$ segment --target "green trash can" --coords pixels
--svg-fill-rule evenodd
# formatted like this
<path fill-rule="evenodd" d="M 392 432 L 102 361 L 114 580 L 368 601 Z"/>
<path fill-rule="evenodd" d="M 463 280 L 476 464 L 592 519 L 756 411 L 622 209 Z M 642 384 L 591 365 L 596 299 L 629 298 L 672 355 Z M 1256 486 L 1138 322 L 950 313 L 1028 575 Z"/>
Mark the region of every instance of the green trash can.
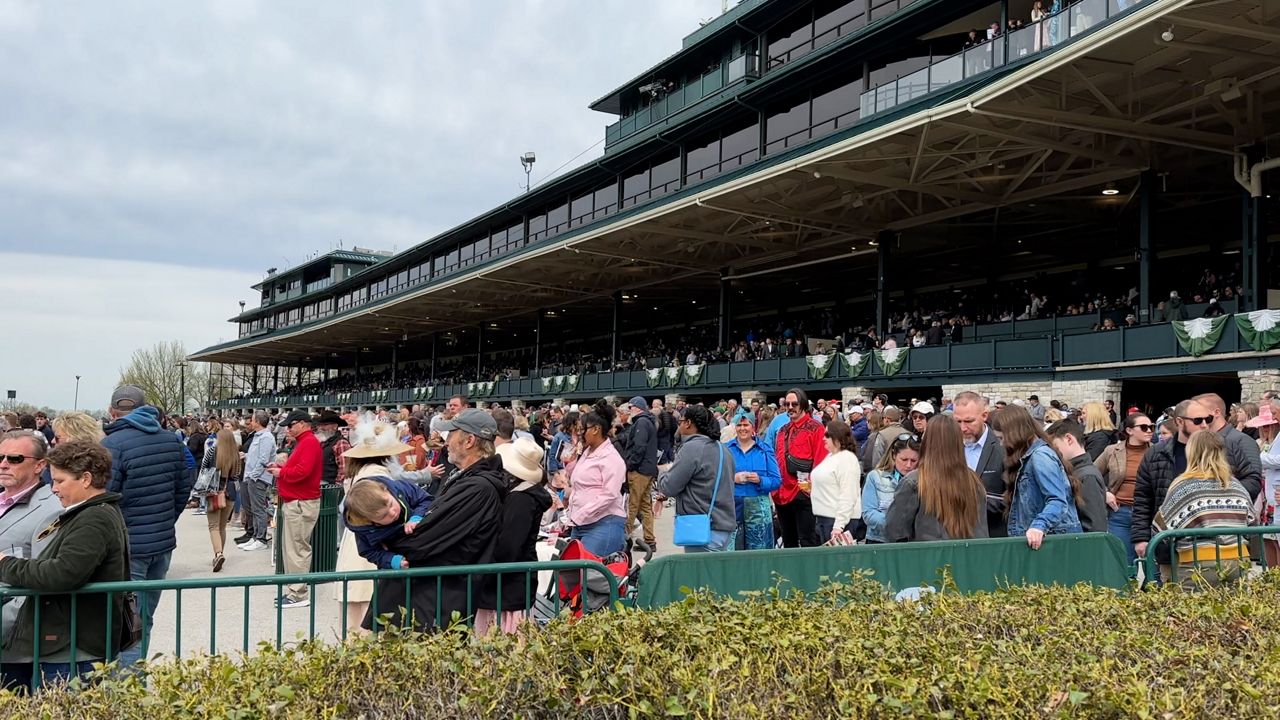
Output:
<path fill-rule="evenodd" d="M 317 521 L 312 533 L 312 555 L 310 572 L 330 572 L 335 571 L 340 530 L 338 508 L 344 494 L 342 484 L 321 484 L 321 502 Z M 283 537 L 283 521 L 279 503 L 276 508 L 273 547 L 276 574 L 283 574 L 282 549 L 279 539 Z"/>

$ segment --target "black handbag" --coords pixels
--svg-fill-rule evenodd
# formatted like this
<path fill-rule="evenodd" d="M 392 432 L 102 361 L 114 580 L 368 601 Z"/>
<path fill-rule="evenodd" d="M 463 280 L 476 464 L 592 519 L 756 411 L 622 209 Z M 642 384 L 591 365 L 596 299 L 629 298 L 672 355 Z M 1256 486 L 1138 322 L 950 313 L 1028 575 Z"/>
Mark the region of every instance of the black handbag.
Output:
<path fill-rule="evenodd" d="M 784 442 L 784 449 L 785 463 L 788 473 L 794 477 L 801 473 L 808 473 L 812 471 L 813 465 L 813 460 L 797 458 L 790 453 L 790 446 L 793 434 L 790 430 L 786 435 Z"/>

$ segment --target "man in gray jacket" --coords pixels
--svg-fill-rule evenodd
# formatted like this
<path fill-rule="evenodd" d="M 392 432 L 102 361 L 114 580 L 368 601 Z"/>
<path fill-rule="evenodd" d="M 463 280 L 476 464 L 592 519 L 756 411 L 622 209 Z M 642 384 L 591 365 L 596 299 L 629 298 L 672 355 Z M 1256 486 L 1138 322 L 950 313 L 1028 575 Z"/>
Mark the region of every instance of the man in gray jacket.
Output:
<path fill-rule="evenodd" d="M 64 510 L 61 503 L 48 486 L 40 481 L 46 465 L 47 445 L 42 435 L 29 430 L 12 430 L 0 437 L 0 553 L 13 557 L 31 558 L 37 555 L 41 545 L 34 538 Z M 15 598 L 5 602 L 0 614 L 0 637 L 6 637 L 24 600 Z"/>
<path fill-rule="evenodd" d="M 1221 436 L 1226 450 L 1227 458 L 1233 475 L 1248 491 L 1252 499 L 1256 499 L 1262 488 L 1261 452 L 1257 442 L 1228 423 L 1225 417 L 1227 408 L 1222 396 L 1212 393 L 1196 395 L 1193 400 L 1212 412 L 1212 420 L 1208 428 Z"/>
<path fill-rule="evenodd" d="M 735 532 L 737 528 L 734 495 L 734 480 L 735 468 L 732 454 L 711 436 L 718 436 L 718 425 L 709 410 L 699 405 L 689 407 L 679 423 L 677 432 L 683 441 L 672 466 L 658 478 L 657 486 L 661 496 L 675 498 L 677 516 L 711 514 L 711 543 L 699 547 L 685 546 L 685 553 L 729 551 L 733 549 Z M 716 489 L 717 476 L 720 484 Z"/>

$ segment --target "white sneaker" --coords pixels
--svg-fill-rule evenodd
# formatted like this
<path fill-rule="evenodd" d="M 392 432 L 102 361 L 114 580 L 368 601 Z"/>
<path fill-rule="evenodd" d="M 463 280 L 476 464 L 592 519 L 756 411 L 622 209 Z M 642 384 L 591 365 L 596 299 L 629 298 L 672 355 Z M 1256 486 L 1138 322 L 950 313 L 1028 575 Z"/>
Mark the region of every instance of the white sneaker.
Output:
<path fill-rule="evenodd" d="M 255 551 L 265 549 L 269 546 L 256 539 L 251 540 L 236 547 L 244 551 Z"/>

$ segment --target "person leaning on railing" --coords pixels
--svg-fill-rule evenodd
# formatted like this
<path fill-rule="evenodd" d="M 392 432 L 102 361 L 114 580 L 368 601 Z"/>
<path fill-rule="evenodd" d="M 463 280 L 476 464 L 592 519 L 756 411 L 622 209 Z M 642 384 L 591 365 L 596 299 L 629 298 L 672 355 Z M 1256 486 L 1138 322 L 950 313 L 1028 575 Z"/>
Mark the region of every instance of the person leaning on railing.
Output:
<path fill-rule="evenodd" d="M 125 600 L 118 593 L 110 598 L 113 606 L 108 617 L 105 594 L 78 596 L 73 619 L 71 592 L 90 582 L 127 581 L 130 577 L 125 523 L 118 506 L 122 495 L 106 491 L 112 462 L 109 452 L 97 443 L 72 441 L 56 446 L 47 457 L 53 476 L 52 489 L 66 509 L 36 537 L 48 543 L 37 558 L 27 559 L 0 555 L 0 582 L 43 593 L 23 603 L 13 633 L 5 640 L 1 672 L 6 687 L 30 686 L 35 642 L 39 636 L 39 668 L 45 682 L 90 673 L 94 662 L 111 661 L 118 651 Z M 73 622 L 76 626 L 75 637 L 70 634 Z M 40 624 L 35 621 L 38 607 Z"/>
<path fill-rule="evenodd" d="M 1180 573 L 1180 581 L 1185 587 L 1194 588 L 1199 584 L 1192 571 L 1194 567 L 1209 585 L 1214 586 L 1236 579 L 1240 573 L 1240 562 L 1248 559 L 1248 543 L 1229 530 L 1253 525 L 1256 519 L 1249 491 L 1233 476 L 1227 460 L 1224 440 L 1215 432 L 1197 432 L 1192 435 L 1186 446 L 1187 467 L 1183 473 L 1173 480 L 1153 521 L 1155 531 L 1207 528 L 1223 528 L 1224 534 L 1210 537 L 1178 538 L 1175 543 L 1178 564 L 1186 571 Z"/>

